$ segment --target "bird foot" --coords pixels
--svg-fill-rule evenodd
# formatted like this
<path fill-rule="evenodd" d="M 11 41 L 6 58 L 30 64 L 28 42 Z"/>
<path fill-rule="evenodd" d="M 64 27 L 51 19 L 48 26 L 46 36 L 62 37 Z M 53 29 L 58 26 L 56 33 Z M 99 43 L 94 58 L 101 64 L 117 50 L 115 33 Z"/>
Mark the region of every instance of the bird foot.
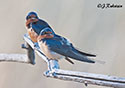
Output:
<path fill-rule="evenodd" d="M 48 71 L 44 72 L 44 76 L 49 77 L 55 77 L 56 76 L 56 72 L 55 74 L 54 70 L 46 70 Z"/>
<path fill-rule="evenodd" d="M 37 50 L 38 46 L 39 46 L 37 42 L 35 43 L 34 44 L 34 49 Z"/>
<path fill-rule="evenodd" d="M 34 44 L 34 47 L 38 47 L 38 43 L 36 41 Z"/>

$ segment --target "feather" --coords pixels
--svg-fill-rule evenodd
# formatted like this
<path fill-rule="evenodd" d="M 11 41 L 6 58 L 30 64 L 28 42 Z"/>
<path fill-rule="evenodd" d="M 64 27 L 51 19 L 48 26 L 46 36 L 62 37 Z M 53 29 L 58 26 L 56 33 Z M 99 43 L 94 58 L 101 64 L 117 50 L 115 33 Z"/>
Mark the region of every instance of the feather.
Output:
<path fill-rule="evenodd" d="M 74 62 L 67 57 L 64 58 L 72 64 L 74 64 Z"/>

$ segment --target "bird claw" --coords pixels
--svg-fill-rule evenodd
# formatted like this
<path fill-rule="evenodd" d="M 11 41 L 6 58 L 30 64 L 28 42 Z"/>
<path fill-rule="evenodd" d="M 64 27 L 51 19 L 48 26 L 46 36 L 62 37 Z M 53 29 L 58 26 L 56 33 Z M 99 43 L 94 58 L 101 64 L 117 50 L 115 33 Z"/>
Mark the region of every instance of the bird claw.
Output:
<path fill-rule="evenodd" d="M 34 42 L 34 49 L 36 50 L 38 46 L 38 45 L 37 41 L 35 44 Z"/>
<path fill-rule="evenodd" d="M 49 77 L 55 77 L 56 75 L 56 73 L 52 70 L 53 71 L 50 70 L 46 70 L 48 71 L 44 72 L 44 76 Z"/>
<path fill-rule="evenodd" d="M 48 69 L 45 73 L 44 71 L 44 76 L 49 77 L 50 77 L 50 71 Z"/>

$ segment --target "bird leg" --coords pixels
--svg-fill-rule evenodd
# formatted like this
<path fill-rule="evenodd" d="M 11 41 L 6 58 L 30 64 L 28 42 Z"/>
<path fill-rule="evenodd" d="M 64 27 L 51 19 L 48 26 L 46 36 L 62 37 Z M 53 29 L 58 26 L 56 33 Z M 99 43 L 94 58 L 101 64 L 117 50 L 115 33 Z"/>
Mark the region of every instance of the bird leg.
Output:
<path fill-rule="evenodd" d="M 48 69 L 45 73 L 44 71 L 44 75 L 48 77 L 53 76 L 57 75 L 55 74 L 57 73 L 54 73 L 56 69 L 60 69 L 58 62 L 58 60 L 49 60 L 47 64 L 48 64 Z"/>
<path fill-rule="evenodd" d="M 52 71 L 54 69 L 59 69 L 60 68 L 58 62 L 58 60 L 51 60 L 50 58 L 48 65 L 48 70 Z"/>

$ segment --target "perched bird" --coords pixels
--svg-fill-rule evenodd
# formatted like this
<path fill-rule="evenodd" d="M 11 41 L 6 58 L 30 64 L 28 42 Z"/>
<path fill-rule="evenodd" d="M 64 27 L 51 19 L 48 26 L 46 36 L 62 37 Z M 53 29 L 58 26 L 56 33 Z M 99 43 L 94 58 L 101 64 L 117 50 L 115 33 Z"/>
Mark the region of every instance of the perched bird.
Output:
<path fill-rule="evenodd" d="M 37 14 L 38 13 L 33 12 L 29 12 L 27 16 L 26 17 L 26 25 L 28 33 L 28 35 L 29 35 L 31 40 L 35 43 L 37 42 L 38 35 L 40 34 L 41 30 L 42 30 L 47 27 L 51 28 L 48 24 L 48 23 L 40 19 L 39 18 Z M 27 52 L 28 50 L 27 55 L 29 59 L 30 59 L 32 64 L 35 64 L 35 54 L 34 50 L 29 46 L 31 45 L 27 45 Z"/>
<path fill-rule="evenodd" d="M 68 58 L 70 58 L 80 61 L 91 63 L 95 63 L 95 61 L 90 58 L 95 58 L 96 56 L 97 55 L 88 54 L 80 51 L 75 48 L 72 44 L 73 43 L 71 43 L 65 38 L 58 35 L 53 32 L 55 31 L 53 31 L 48 27 L 49 28 L 44 28 L 40 33 L 37 40 L 40 47 L 44 54 L 50 59 L 54 59 L 58 60 L 59 59 L 64 58 L 73 64 L 75 64 Z"/>

